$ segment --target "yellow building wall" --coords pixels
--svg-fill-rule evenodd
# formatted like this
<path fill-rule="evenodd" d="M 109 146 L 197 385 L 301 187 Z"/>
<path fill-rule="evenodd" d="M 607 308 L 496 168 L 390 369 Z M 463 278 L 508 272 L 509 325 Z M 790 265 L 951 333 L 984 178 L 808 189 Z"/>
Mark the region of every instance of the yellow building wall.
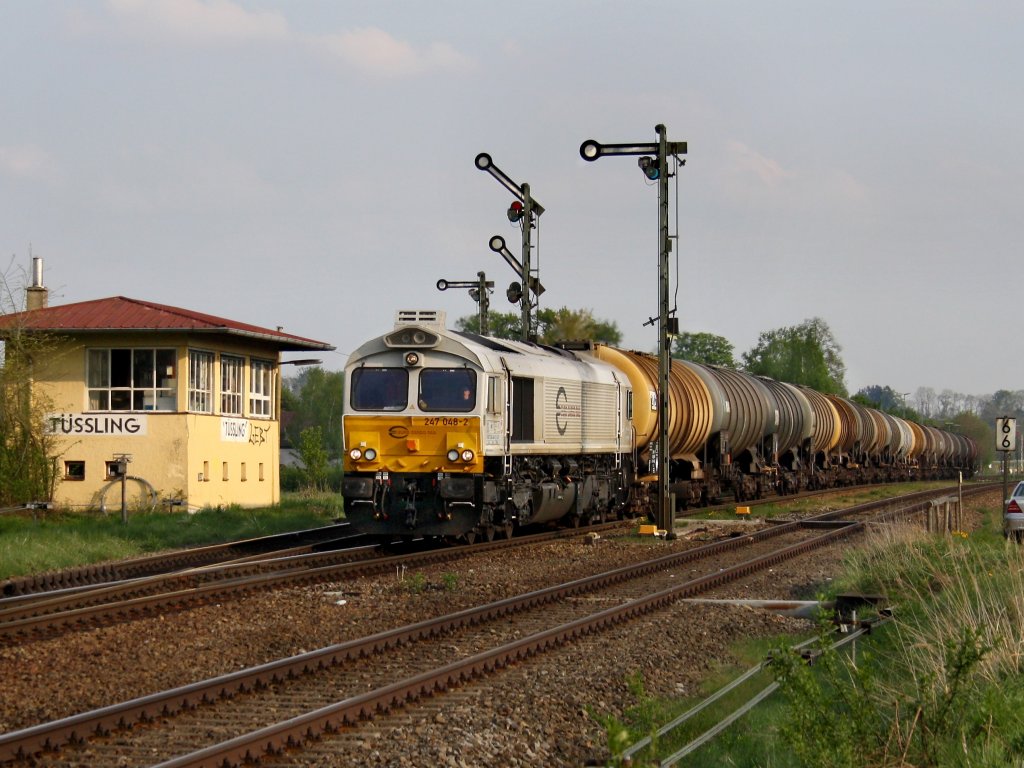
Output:
<path fill-rule="evenodd" d="M 37 393 L 46 399 L 58 433 L 54 435 L 60 472 L 53 500 L 59 507 L 121 509 L 121 482 L 108 479 L 106 465 L 120 454 L 129 454 L 128 476 L 146 481 L 130 480 L 125 484 L 131 509 L 150 504 L 154 491 L 159 503 L 166 498 L 180 499 L 191 509 L 231 505 L 251 507 L 279 504 L 280 390 L 275 367 L 273 419 L 218 415 L 220 396 L 220 353 L 246 358 L 243 395 L 243 413 L 248 413 L 249 358 L 279 362 L 278 352 L 263 345 L 247 345 L 234 339 L 190 338 L 183 334 L 137 332 L 130 334 L 91 334 L 87 337 L 60 340 L 49 360 L 36 366 Z M 90 411 L 86 384 L 87 350 L 91 348 L 175 348 L 177 361 L 174 377 L 178 411 Z M 188 349 L 214 352 L 213 414 L 188 413 Z M 65 479 L 64 468 L 68 462 L 85 462 L 83 479 Z"/>

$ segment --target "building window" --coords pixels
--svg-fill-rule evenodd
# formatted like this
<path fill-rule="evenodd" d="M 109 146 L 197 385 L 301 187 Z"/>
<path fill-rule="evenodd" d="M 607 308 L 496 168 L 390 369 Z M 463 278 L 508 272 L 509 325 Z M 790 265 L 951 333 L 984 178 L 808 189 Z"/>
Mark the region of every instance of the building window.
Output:
<path fill-rule="evenodd" d="M 264 471 L 264 466 L 263 462 L 259 462 L 258 469 L 258 478 L 261 483 L 265 480 Z"/>
<path fill-rule="evenodd" d="M 241 462 L 241 468 L 240 479 L 243 483 L 247 481 L 247 471 L 246 462 Z"/>
<path fill-rule="evenodd" d="M 244 359 L 239 357 L 221 355 L 221 411 L 222 415 L 243 416 L 243 381 Z"/>
<path fill-rule="evenodd" d="M 87 371 L 88 409 L 94 411 L 173 411 L 177 409 L 175 374 L 177 362 L 176 351 L 172 349 L 134 348 L 102 348 L 87 350 Z"/>
<path fill-rule="evenodd" d="M 269 361 L 252 359 L 250 365 L 249 415 L 260 418 L 271 418 L 273 414 L 273 380 L 274 364 Z"/>
<path fill-rule="evenodd" d="M 225 460 L 222 464 L 222 481 L 229 481 L 229 463 Z"/>
<path fill-rule="evenodd" d="M 85 481 L 85 461 L 64 461 L 64 480 L 73 481 Z"/>
<path fill-rule="evenodd" d="M 212 413 L 213 397 L 213 371 L 214 355 L 208 352 L 189 350 L 189 411 L 204 413 Z"/>

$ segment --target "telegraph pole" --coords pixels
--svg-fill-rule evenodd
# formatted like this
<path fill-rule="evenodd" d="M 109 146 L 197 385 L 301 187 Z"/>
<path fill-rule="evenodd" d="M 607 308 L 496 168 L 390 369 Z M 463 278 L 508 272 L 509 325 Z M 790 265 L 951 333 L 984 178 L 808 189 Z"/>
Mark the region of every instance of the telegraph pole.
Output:
<path fill-rule="evenodd" d="M 669 442 L 671 349 L 672 337 L 678 333 L 678 320 L 671 316 L 669 254 L 672 246 L 669 231 L 668 178 L 668 157 L 687 153 L 687 142 L 667 142 L 667 128 L 660 124 L 655 127 L 658 143 L 612 144 L 601 144 L 593 140 L 584 141 L 579 150 L 583 160 L 592 161 L 607 155 L 640 155 L 638 166 L 649 180 L 658 182 L 659 198 L 659 223 L 658 306 L 659 391 L 658 396 L 659 432 L 656 446 L 659 493 L 655 524 L 666 531 L 669 538 L 674 538 L 674 511 L 669 491 L 670 446 Z"/>

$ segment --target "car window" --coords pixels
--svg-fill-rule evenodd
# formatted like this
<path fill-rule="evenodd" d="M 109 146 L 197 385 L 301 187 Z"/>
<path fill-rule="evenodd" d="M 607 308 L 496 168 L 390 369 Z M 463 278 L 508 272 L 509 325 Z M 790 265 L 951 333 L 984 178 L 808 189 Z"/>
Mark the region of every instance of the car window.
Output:
<path fill-rule="evenodd" d="M 1012 494 L 1013 497 L 1019 497 L 1024 496 L 1024 482 L 1020 482 L 1014 490 Z"/>

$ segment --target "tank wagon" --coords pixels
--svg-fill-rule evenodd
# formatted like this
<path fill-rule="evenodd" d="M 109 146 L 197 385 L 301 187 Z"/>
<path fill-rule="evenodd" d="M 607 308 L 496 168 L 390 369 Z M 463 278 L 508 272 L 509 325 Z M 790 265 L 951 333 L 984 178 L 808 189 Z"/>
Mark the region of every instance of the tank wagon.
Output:
<path fill-rule="evenodd" d="M 346 371 L 344 494 L 347 517 L 362 531 L 403 536 L 441 536 L 465 540 L 511 534 L 516 527 L 537 523 L 582 524 L 653 511 L 658 479 L 658 359 L 653 355 L 586 342 L 548 346 L 448 330 L 443 313 L 423 310 L 399 311 L 393 331 L 362 344 L 351 356 Z M 740 500 L 834 486 L 971 473 L 978 451 L 971 439 L 891 416 L 843 398 L 729 369 L 674 360 L 670 371 L 669 478 L 678 506 L 709 504 L 728 492 Z"/>

